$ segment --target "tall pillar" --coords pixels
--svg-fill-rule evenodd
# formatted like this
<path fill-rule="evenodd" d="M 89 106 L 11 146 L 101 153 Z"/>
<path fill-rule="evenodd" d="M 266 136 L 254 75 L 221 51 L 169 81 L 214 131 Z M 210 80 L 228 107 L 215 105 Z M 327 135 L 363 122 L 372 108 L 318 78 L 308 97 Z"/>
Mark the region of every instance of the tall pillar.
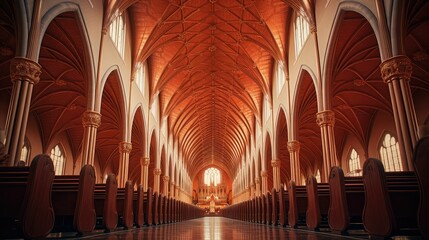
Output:
<path fill-rule="evenodd" d="M 172 178 L 172 181 L 170 181 L 169 197 L 174 198 L 175 196 L 175 184 Z"/>
<path fill-rule="evenodd" d="M 143 190 L 146 192 L 148 189 L 148 168 L 150 163 L 150 159 L 148 157 L 144 157 L 143 160 L 143 171 L 144 169 L 143 174 L 144 174 L 143 179 Z"/>
<path fill-rule="evenodd" d="M 335 138 L 334 131 L 335 116 L 334 112 L 330 110 L 322 111 L 316 114 L 317 119 L 315 120 L 321 129 L 322 146 L 323 156 L 323 171 L 321 172 L 322 182 L 327 182 L 329 178 L 330 169 L 334 166 L 339 166 L 336 154 Z"/>
<path fill-rule="evenodd" d="M 256 177 L 255 180 L 255 189 L 256 187 L 255 191 L 255 195 L 257 196 L 260 196 L 261 195 L 260 192 L 261 194 L 260 181 L 260 177 Z"/>
<path fill-rule="evenodd" d="M 255 191 L 255 183 L 252 181 L 250 184 L 250 198 L 254 198 L 256 196 Z"/>
<path fill-rule="evenodd" d="M 266 193 L 268 190 L 267 176 L 267 172 L 264 170 L 261 171 L 262 185 L 262 191 L 261 195 Z"/>
<path fill-rule="evenodd" d="M 273 186 L 278 192 L 280 185 L 280 160 L 276 159 L 275 159 L 271 161 L 271 163 L 273 170 Z M 271 191 L 271 189 L 269 189 L 267 190 Z"/>
<path fill-rule="evenodd" d="M 153 192 L 157 192 L 160 193 L 160 181 L 161 169 L 157 168 L 156 167 L 153 171 L 154 175 L 154 187 Z"/>
<path fill-rule="evenodd" d="M 125 184 L 128 179 L 129 165 L 129 155 L 132 149 L 132 143 L 126 142 L 120 142 L 119 145 L 119 151 L 120 157 L 119 161 L 118 180 L 118 187 L 120 188 L 124 188 Z"/>
<path fill-rule="evenodd" d="M 21 152 L 25 137 L 28 117 L 32 95 L 33 87 L 39 82 L 41 73 L 41 66 L 36 62 L 26 58 L 17 57 L 12 59 L 10 65 L 10 77 L 13 84 L 11 98 L 5 126 L 6 139 L 5 144 L 5 152 L 9 156 L 6 162 L 0 164 L 4 165 L 13 166 L 19 161 Z"/>
<path fill-rule="evenodd" d="M 168 196 L 169 180 L 169 176 L 163 176 L 163 190 L 162 192 L 164 196 Z"/>
<path fill-rule="evenodd" d="M 180 187 L 177 185 L 175 185 L 174 189 L 174 193 L 175 199 L 179 200 L 179 191 Z"/>
<path fill-rule="evenodd" d="M 101 121 L 101 114 L 93 111 L 88 110 L 82 114 L 82 124 L 84 128 L 83 142 L 82 147 L 82 166 L 88 164 L 94 166 L 94 160 L 96 144 L 96 140 L 97 130 L 100 125 Z"/>
<path fill-rule="evenodd" d="M 290 155 L 291 180 L 292 180 L 297 184 L 301 185 L 302 182 L 301 179 L 300 165 L 299 158 L 300 142 L 293 140 L 295 141 L 289 141 L 287 144 L 287 145 Z"/>
<path fill-rule="evenodd" d="M 388 59 L 380 64 L 382 78 L 387 85 L 389 89 L 393 112 L 400 150 L 401 157 L 404 170 L 414 170 L 412 159 L 414 146 L 415 146 L 418 140 L 418 127 L 415 112 L 415 110 L 410 87 L 410 81 L 412 73 L 412 64 L 410 59 L 406 56 L 399 55 Z"/>

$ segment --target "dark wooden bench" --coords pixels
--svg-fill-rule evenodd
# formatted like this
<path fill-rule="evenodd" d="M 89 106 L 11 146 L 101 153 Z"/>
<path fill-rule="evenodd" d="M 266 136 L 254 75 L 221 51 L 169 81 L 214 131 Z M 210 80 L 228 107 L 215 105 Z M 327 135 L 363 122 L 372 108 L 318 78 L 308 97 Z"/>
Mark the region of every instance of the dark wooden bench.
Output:
<path fill-rule="evenodd" d="M 91 165 L 85 165 L 81 170 L 79 175 L 67 175 L 55 176 L 52 189 L 52 201 L 55 214 L 55 224 L 53 232 L 76 232 L 80 235 L 92 232 L 95 229 L 96 217 L 94 202 L 95 171 Z"/>
<path fill-rule="evenodd" d="M 364 163 L 363 170 L 363 178 L 365 193 L 365 203 L 362 218 L 365 228 L 371 236 L 378 237 L 388 237 L 395 234 L 415 235 L 418 230 L 417 221 L 417 214 L 420 195 L 417 179 L 414 172 L 393 172 L 385 173 L 383 165 L 379 159 L 370 158 Z"/>
<path fill-rule="evenodd" d="M 295 182 L 292 180 L 290 180 L 288 189 L 289 203 L 288 222 L 290 227 L 293 228 L 297 228 L 299 224 L 300 225 L 305 225 L 305 221 L 307 206 L 307 198 L 306 187 L 304 186 L 296 186 Z"/>
<path fill-rule="evenodd" d="M 329 185 L 326 183 L 317 183 L 315 176 L 309 176 L 306 181 L 307 202 L 306 221 L 307 228 L 311 230 L 318 230 L 321 226 L 327 229 L 328 225 L 328 213 L 330 201 Z"/>
<path fill-rule="evenodd" d="M 143 186 L 141 185 L 140 184 L 137 188 L 137 190 L 133 192 L 133 208 L 134 212 L 133 213 L 134 217 L 134 221 L 137 227 L 141 227 L 144 226 L 144 198 L 145 196 L 143 190 Z"/>
<path fill-rule="evenodd" d="M 51 191 L 54 178 L 54 170 L 52 161 L 48 155 L 41 154 L 36 156 L 32 161 L 30 167 L 1 167 L 0 170 L 0 230 L 0 238 L 22 237 L 29 238 L 42 238 L 48 235 L 54 225 L 54 213 L 51 198 Z"/>
<path fill-rule="evenodd" d="M 419 182 L 420 198 L 418 211 L 417 220 L 421 235 L 426 239 L 429 239 L 429 178 L 427 174 L 429 173 L 429 137 L 427 136 L 419 140 L 416 146 L 413 158 L 413 162 L 418 182 Z"/>
<path fill-rule="evenodd" d="M 265 207 L 266 221 L 265 223 L 269 225 L 273 224 L 272 223 L 272 197 L 271 192 L 267 192 L 265 195 Z"/>
<path fill-rule="evenodd" d="M 153 200 L 152 198 L 153 203 L 152 208 L 152 220 L 153 220 L 152 224 L 154 225 L 158 225 L 159 223 L 159 196 L 158 192 L 154 192 L 153 195 Z"/>
<path fill-rule="evenodd" d="M 132 228 L 134 224 L 133 207 L 133 185 L 131 180 L 127 181 L 124 188 L 118 188 L 117 191 L 117 204 L 116 202 L 118 217 L 118 226 L 123 227 L 126 229 L 130 229 Z"/>
<path fill-rule="evenodd" d="M 145 192 L 144 193 L 144 204 L 143 202 L 144 208 L 144 221 L 145 225 L 149 226 L 153 224 L 153 216 L 152 212 L 153 206 L 153 193 L 152 188 L 147 188 L 149 189 Z"/>
<path fill-rule="evenodd" d="M 279 219 L 279 212 L 280 214 L 279 206 L 280 208 L 279 199 L 279 195 L 275 188 L 273 188 L 271 192 L 271 196 L 272 202 L 271 207 L 272 205 L 272 215 L 271 217 L 272 225 L 276 226 L 280 224 Z"/>
<path fill-rule="evenodd" d="M 284 186 L 281 186 L 278 193 L 279 195 L 279 223 L 282 227 L 286 227 L 288 224 L 288 220 L 289 204 L 289 200 L 288 191 L 286 191 L 284 190 Z"/>
<path fill-rule="evenodd" d="M 108 174 L 106 181 L 106 184 L 96 184 L 95 186 L 94 199 L 95 207 L 97 218 L 97 227 L 103 228 L 107 233 L 113 230 L 117 227 L 118 221 L 118 214 L 116 204 L 117 206 L 117 182 L 115 174 Z"/>

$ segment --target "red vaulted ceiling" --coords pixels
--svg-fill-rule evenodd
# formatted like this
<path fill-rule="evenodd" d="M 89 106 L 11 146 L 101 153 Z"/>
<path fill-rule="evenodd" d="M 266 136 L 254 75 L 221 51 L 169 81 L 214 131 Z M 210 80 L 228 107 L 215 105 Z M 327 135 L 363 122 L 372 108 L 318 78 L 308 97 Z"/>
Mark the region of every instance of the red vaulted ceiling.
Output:
<path fill-rule="evenodd" d="M 285 60 L 291 6 L 281 0 L 261 1 L 235 0 L 206 0 L 174 1 L 137 1 L 128 8 L 132 26 L 136 62 L 147 60 L 149 68 L 151 101 L 159 96 L 161 117 L 168 119 L 168 128 L 178 142 L 191 176 L 203 168 L 213 164 L 219 166 L 232 175 L 237 170 L 246 146 L 250 141 L 250 136 L 255 130 L 255 124 L 260 124 L 262 104 L 265 95 L 271 95 L 273 65 L 276 60 Z M 303 10 L 302 1 L 297 1 L 293 6 Z"/>

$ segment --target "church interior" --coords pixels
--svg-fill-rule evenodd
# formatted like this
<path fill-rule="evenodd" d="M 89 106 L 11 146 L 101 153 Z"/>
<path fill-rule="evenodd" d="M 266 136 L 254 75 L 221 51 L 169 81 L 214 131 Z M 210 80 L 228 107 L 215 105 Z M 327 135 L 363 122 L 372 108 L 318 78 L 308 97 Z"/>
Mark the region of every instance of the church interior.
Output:
<path fill-rule="evenodd" d="M 185 239 L 236 239 L 309 238 L 313 239 L 356 238 L 429 238 L 429 103 L 429 2 L 425 0 L 73 0 L 1 0 L 0 8 L 0 239 L 19 238 L 59 238 L 76 237 L 128 239 L 181 237 Z"/>

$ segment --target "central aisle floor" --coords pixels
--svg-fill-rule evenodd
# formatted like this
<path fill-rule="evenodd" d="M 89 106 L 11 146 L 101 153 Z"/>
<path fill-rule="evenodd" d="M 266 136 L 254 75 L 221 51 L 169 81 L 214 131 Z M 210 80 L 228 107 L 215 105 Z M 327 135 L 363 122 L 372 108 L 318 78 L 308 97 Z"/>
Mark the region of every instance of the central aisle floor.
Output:
<path fill-rule="evenodd" d="M 284 239 L 309 239 L 313 240 L 334 239 L 357 239 L 348 237 L 324 233 L 317 233 L 309 231 L 299 230 L 293 230 L 286 228 L 276 227 L 267 225 L 251 223 L 247 222 L 230 219 L 222 217 L 206 217 L 197 219 L 175 223 L 156 226 L 146 227 L 123 231 L 114 232 L 107 234 L 94 235 L 83 238 L 86 239 L 143 239 L 194 240 L 222 240 L 226 239 L 231 240 L 241 239 L 248 240 L 261 240 Z"/>

